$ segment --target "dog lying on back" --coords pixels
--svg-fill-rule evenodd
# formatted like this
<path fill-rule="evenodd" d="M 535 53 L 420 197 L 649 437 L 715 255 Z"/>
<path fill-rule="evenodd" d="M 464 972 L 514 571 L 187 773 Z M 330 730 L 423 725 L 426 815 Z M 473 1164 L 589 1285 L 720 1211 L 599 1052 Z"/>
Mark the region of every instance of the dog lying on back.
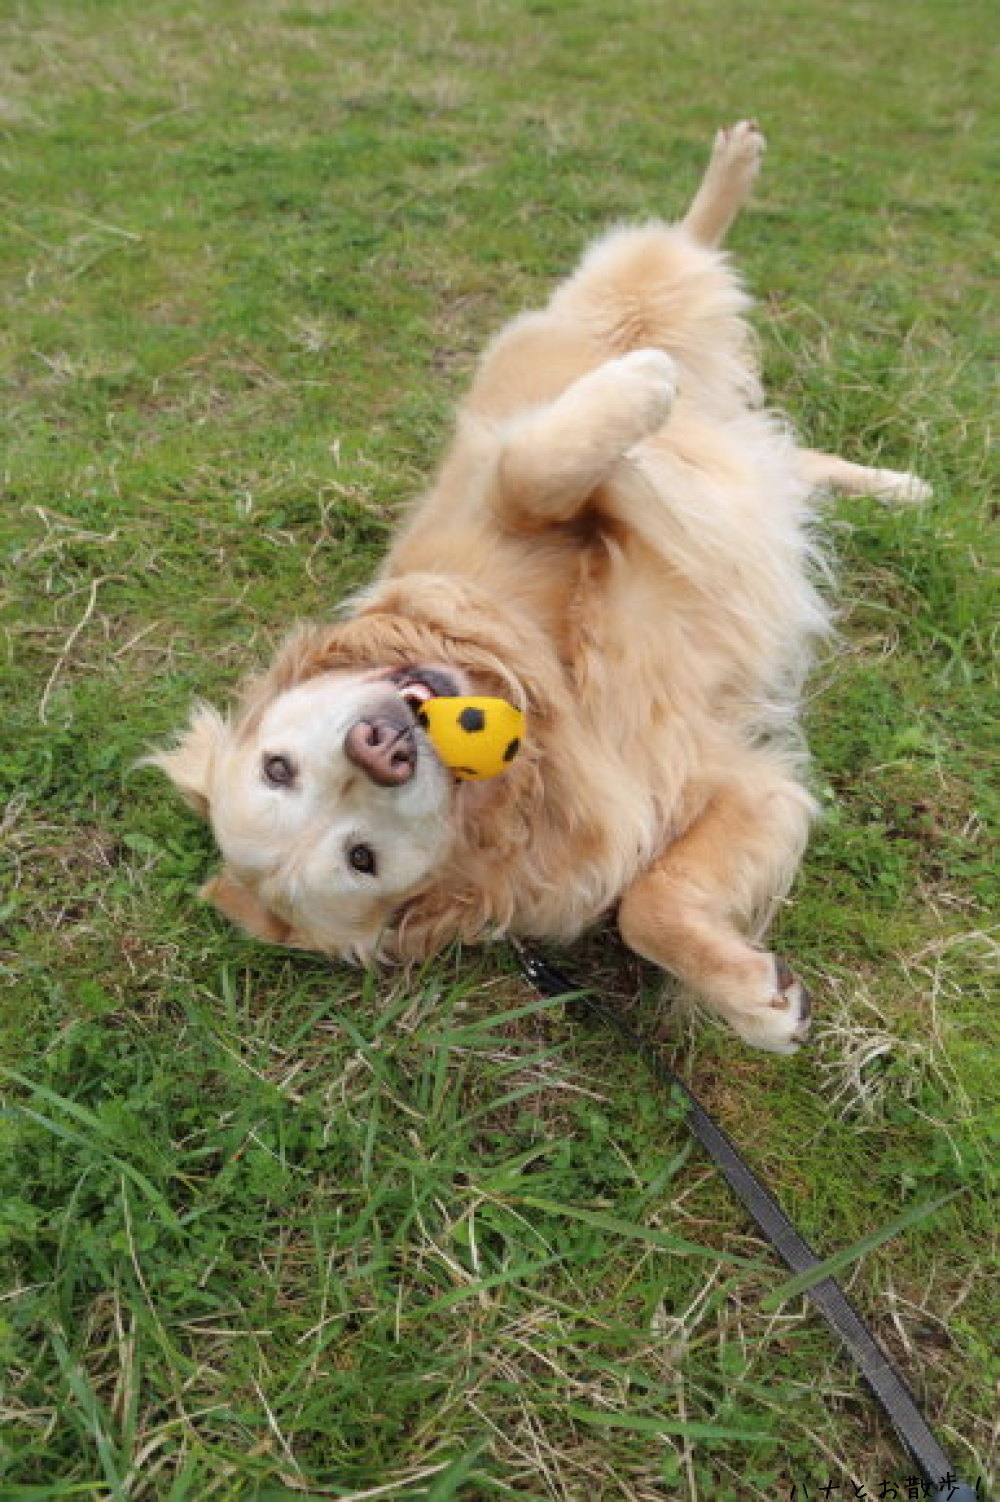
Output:
<path fill-rule="evenodd" d="M 449 942 L 511 935 L 568 941 L 611 910 L 627 944 L 677 977 L 752 1045 L 788 1053 L 805 1037 L 810 1012 L 805 991 L 786 965 L 757 942 L 798 869 L 813 813 L 796 721 L 800 686 L 829 613 L 814 587 L 811 497 L 824 488 L 915 501 L 928 492 L 918 479 L 802 449 L 763 404 L 745 318 L 748 300 L 719 246 L 750 190 L 765 142 L 749 122 L 719 133 L 704 180 L 682 222 L 616 230 L 597 242 L 543 310 L 515 319 L 486 350 L 437 479 L 402 528 L 379 576 L 338 623 L 297 628 L 264 674 L 249 681 L 231 718 L 199 706 L 177 744 L 152 758 L 211 823 L 225 863 L 204 894 L 249 933 L 270 942 L 356 958 L 425 956 Z M 527 715 L 526 745 L 505 774 L 487 782 L 455 781 L 435 754 L 417 719 L 428 698 L 473 693 L 507 698 Z"/>

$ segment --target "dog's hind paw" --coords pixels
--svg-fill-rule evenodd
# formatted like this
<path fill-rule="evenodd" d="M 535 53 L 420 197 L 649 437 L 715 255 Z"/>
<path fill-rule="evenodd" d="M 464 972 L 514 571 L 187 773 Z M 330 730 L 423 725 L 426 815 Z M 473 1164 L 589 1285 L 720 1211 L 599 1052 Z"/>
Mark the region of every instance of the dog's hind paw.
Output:
<path fill-rule="evenodd" d="M 766 139 L 755 120 L 743 120 L 731 126 L 719 130 L 716 135 L 712 155 L 712 169 L 752 177 L 756 175 L 766 148 Z"/>
<path fill-rule="evenodd" d="M 806 1039 L 811 1025 L 812 999 L 809 992 L 784 959 L 776 955 L 774 959 L 775 976 L 777 991 L 771 1006 L 774 1010 L 783 1011 L 787 1010 L 794 1023 L 790 1037 L 791 1044 L 796 1047 Z"/>
<path fill-rule="evenodd" d="M 725 1019 L 745 1042 L 766 1051 L 784 1054 L 793 1054 L 806 1039 L 810 1029 L 812 1006 L 810 994 L 782 957 L 774 955 L 765 955 L 760 958 L 766 963 L 767 976 L 763 992 L 755 1005 L 724 1009 Z"/>

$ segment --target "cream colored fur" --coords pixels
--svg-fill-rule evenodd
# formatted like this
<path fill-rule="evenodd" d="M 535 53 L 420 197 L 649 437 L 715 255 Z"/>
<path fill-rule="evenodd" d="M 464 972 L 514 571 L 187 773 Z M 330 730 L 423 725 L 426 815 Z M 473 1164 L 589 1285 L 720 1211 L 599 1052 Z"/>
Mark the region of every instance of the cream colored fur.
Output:
<path fill-rule="evenodd" d="M 813 813 L 796 721 L 801 683 L 829 615 L 817 591 L 812 496 L 825 487 L 920 500 L 926 489 L 915 479 L 799 449 L 784 423 L 764 408 L 745 318 L 749 301 L 718 245 L 753 183 L 764 141 L 752 123 L 719 133 L 706 177 L 683 223 L 616 230 L 597 242 L 544 310 L 517 318 L 486 351 L 436 481 L 405 524 L 377 581 L 352 602 L 347 620 L 298 630 L 227 721 L 202 707 L 176 747 L 154 758 L 213 824 L 226 864 L 206 893 L 244 928 L 268 940 L 350 955 L 426 955 L 456 937 L 472 942 L 504 933 L 567 940 L 615 909 L 626 941 L 684 981 L 752 1044 L 787 1052 L 804 1037 L 809 1015 L 802 987 L 756 940 L 795 876 Z M 501 779 L 452 786 L 424 744 L 413 780 L 403 788 L 374 786 L 342 753 L 346 728 L 396 668 L 447 667 L 466 690 L 505 695 L 528 712 L 527 748 Z M 295 761 L 294 788 L 264 786 L 261 760 L 279 753 Z M 344 856 L 361 840 L 378 852 L 378 873 L 358 873 Z"/>

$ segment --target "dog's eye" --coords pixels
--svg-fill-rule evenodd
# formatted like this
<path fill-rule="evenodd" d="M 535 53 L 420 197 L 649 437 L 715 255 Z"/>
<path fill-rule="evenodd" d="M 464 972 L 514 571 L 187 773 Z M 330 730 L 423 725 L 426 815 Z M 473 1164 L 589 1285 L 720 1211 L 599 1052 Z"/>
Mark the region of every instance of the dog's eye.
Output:
<path fill-rule="evenodd" d="M 348 862 L 353 869 L 364 874 L 373 876 L 377 874 L 377 862 L 375 854 L 371 847 L 366 844 L 360 843 L 350 847 L 348 851 Z"/>
<path fill-rule="evenodd" d="M 293 785 L 296 775 L 294 763 L 286 756 L 277 754 L 264 756 L 262 766 L 263 776 L 265 781 L 273 787 L 289 787 Z"/>

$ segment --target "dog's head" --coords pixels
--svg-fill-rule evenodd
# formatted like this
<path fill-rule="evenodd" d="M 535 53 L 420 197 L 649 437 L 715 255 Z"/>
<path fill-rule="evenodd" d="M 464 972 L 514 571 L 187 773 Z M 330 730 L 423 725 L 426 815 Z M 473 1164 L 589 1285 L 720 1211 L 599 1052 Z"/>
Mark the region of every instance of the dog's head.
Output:
<path fill-rule="evenodd" d="M 432 695 L 468 691 L 463 674 L 440 666 L 355 668 L 333 667 L 287 683 L 273 675 L 252 691 L 232 720 L 205 706 L 198 707 L 176 745 L 148 759 L 165 771 L 189 802 L 210 822 L 224 859 L 223 871 L 203 889 L 205 897 L 254 936 L 277 943 L 364 959 L 376 951 L 380 937 L 406 900 L 427 883 L 446 857 L 451 843 L 453 784 L 418 723 L 419 704 Z"/>
<path fill-rule="evenodd" d="M 383 579 L 351 602 L 355 611 L 332 625 L 301 625 L 288 637 L 265 674 L 248 682 L 230 718 L 199 706 L 175 745 L 146 759 L 164 771 L 213 828 L 225 864 L 202 893 L 228 917 L 264 941 L 365 960 L 376 953 L 425 955 L 455 937 L 474 938 L 503 927 L 512 911 L 519 861 L 542 799 L 538 744 L 527 748 L 504 774 L 485 783 L 454 782 L 419 724 L 420 707 L 429 697 L 477 694 L 502 697 L 533 716 L 534 742 L 544 739 L 562 679 L 546 635 L 518 619 L 473 585 L 431 573 Z"/>

